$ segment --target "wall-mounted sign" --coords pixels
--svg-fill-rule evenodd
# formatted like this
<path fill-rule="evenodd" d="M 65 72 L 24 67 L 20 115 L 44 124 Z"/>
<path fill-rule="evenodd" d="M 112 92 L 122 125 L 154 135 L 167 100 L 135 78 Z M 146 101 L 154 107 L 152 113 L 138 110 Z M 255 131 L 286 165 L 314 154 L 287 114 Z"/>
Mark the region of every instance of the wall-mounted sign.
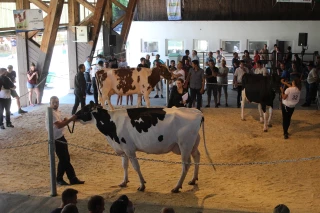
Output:
<path fill-rule="evenodd" d="M 74 27 L 76 28 L 76 42 L 88 42 L 88 27 L 86 26 L 78 26 Z"/>
<path fill-rule="evenodd" d="M 23 32 L 35 30 L 40 30 L 44 28 L 43 18 L 43 14 L 42 10 L 36 9 L 29 9 L 27 10 L 13 10 L 14 20 L 17 33 L 18 32 Z"/>
<path fill-rule="evenodd" d="M 166 0 L 167 10 L 168 20 L 180 20 L 182 19 L 181 12 L 181 0 Z"/>
<path fill-rule="evenodd" d="M 312 0 L 277 0 L 277 2 L 282 2 L 297 3 L 312 3 Z"/>

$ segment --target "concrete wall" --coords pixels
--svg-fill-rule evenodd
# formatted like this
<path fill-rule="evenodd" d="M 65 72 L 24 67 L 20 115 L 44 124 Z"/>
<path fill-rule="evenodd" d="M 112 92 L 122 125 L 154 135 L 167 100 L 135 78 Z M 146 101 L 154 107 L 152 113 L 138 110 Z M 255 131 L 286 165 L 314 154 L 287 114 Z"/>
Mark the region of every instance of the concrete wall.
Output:
<path fill-rule="evenodd" d="M 304 33 L 308 33 L 308 44 L 309 48 L 305 53 L 312 53 L 320 50 L 320 44 L 319 40 L 320 30 L 320 21 L 171 21 L 160 21 L 154 22 L 134 21 L 131 26 L 127 47 L 127 61 L 130 66 L 136 66 L 139 62 L 140 57 L 145 57 L 146 53 L 141 53 L 141 40 L 154 40 L 159 42 L 159 52 L 162 60 L 166 59 L 165 53 L 166 45 L 165 39 L 178 39 L 184 40 L 185 49 L 193 50 L 193 39 L 207 40 L 209 44 L 209 50 L 215 51 L 220 48 L 222 40 L 240 40 L 240 51 L 242 52 L 246 49 L 248 49 L 248 40 L 267 41 L 270 51 L 277 40 L 286 41 L 292 41 L 292 51 L 301 53 L 301 47 L 298 46 L 298 38 L 299 32 Z M 151 56 L 151 60 L 154 60 L 155 56 Z"/>

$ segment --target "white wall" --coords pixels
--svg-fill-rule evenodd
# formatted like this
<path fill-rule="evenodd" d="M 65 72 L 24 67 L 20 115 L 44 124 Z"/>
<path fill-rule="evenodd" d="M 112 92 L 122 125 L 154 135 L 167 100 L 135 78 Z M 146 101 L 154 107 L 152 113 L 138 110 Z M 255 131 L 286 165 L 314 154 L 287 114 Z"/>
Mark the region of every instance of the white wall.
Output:
<path fill-rule="evenodd" d="M 134 21 L 131 26 L 128 38 L 127 53 L 127 61 L 130 66 L 134 67 L 140 63 L 140 58 L 145 57 L 146 53 L 141 53 L 141 40 L 155 40 L 159 42 L 159 52 L 161 60 L 168 59 L 165 55 L 165 47 L 166 49 L 165 39 L 175 39 L 184 40 L 185 49 L 189 49 L 191 51 L 193 48 L 193 39 L 199 39 L 208 40 L 209 44 L 209 50 L 214 51 L 214 52 L 221 47 L 221 40 L 240 40 L 240 51 L 242 52 L 249 47 L 247 47 L 248 40 L 268 40 L 269 50 L 272 49 L 277 40 L 293 42 L 292 49 L 293 52 L 301 52 L 301 47 L 298 46 L 298 37 L 299 33 L 308 33 L 308 44 L 309 48 L 305 53 L 312 53 L 320 50 L 320 21 L 158 21 L 154 22 Z M 151 56 L 151 61 L 154 61 L 155 56 Z"/>

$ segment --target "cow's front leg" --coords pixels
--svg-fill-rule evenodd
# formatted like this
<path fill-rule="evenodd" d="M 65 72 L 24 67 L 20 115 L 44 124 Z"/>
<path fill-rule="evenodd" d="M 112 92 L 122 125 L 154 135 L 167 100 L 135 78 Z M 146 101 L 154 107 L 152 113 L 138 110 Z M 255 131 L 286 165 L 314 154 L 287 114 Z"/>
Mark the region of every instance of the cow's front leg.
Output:
<path fill-rule="evenodd" d="M 265 110 L 263 114 L 264 120 L 264 132 L 267 132 L 268 131 L 267 120 L 267 114 Z"/>
<path fill-rule="evenodd" d="M 241 108 L 241 120 L 244 121 L 245 121 L 244 116 L 244 109 L 246 96 L 245 92 L 245 88 L 244 90 L 243 88 L 242 93 Z"/>
<path fill-rule="evenodd" d="M 269 109 L 269 116 L 268 123 L 268 127 L 272 127 L 271 121 L 273 114 L 273 107 L 270 106 Z"/>
<path fill-rule="evenodd" d="M 181 176 L 175 188 L 170 191 L 173 193 L 178 193 L 181 188 L 182 190 L 182 185 L 186 176 L 187 173 L 190 167 L 191 159 L 189 155 L 189 157 L 187 156 L 183 156 L 184 154 L 182 153 L 182 163 L 183 161 L 182 167 L 182 171 Z"/>
<path fill-rule="evenodd" d="M 130 158 L 129 156 L 132 165 L 135 170 L 138 174 L 140 181 L 140 188 L 139 186 L 138 191 L 144 191 L 145 189 L 145 183 L 146 183 L 143 177 L 141 172 L 139 163 L 137 159 L 136 160 L 136 155 L 134 154 L 135 155 L 130 155 Z"/>
<path fill-rule="evenodd" d="M 137 107 L 141 107 L 142 98 L 142 94 L 138 94 L 137 105 Z"/>
<path fill-rule="evenodd" d="M 261 104 L 258 104 L 258 109 L 260 117 L 260 123 L 263 123 L 264 122 L 263 117 L 262 109 L 261 108 Z"/>
<path fill-rule="evenodd" d="M 150 104 L 149 93 L 148 95 L 144 95 L 144 97 L 146 104 L 147 108 L 150 108 Z"/>
<path fill-rule="evenodd" d="M 129 182 L 128 177 L 128 166 L 129 160 L 127 156 L 125 154 L 122 158 L 122 164 L 124 171 L 124 178 L 123 182 L 118 186 L 122 187 L 126 187 L 128 182 Z"/>
<path fill-rule="evenodd" d="M 109 106 L 110 111 L 111 110 L 114 110 L 114 108 L 112 104 L 111 103 L 110 97 L 107 97 L 107 102 Z"/>

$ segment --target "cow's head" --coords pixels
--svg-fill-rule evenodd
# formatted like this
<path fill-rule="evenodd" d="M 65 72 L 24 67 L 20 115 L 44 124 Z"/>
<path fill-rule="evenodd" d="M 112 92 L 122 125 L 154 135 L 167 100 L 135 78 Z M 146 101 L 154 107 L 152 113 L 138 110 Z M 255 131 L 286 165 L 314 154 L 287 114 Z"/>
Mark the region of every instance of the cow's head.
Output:
<path fill-rule="evenodd" d="M 156 69 L 159 71 L 160 76 L 161 76 L 166 79 L 169 80 L 171 80 L 172 75 L 167 66 L 165 65 L 161 65 L 158 67 L 153 68 Z"/>
<path fill-rule="evenodd" d="M 78 121 L 79 119 L 82 124 L 85 124 L 93 120 L 92 117 L 92 116 L 91 112 L 97 109 L 98 106 L 92 101 L 90 101 L 90 103 L 82 108 L 82 109 L 77 112 L 76 112 L 75 116 L 76 114 Z"/>

